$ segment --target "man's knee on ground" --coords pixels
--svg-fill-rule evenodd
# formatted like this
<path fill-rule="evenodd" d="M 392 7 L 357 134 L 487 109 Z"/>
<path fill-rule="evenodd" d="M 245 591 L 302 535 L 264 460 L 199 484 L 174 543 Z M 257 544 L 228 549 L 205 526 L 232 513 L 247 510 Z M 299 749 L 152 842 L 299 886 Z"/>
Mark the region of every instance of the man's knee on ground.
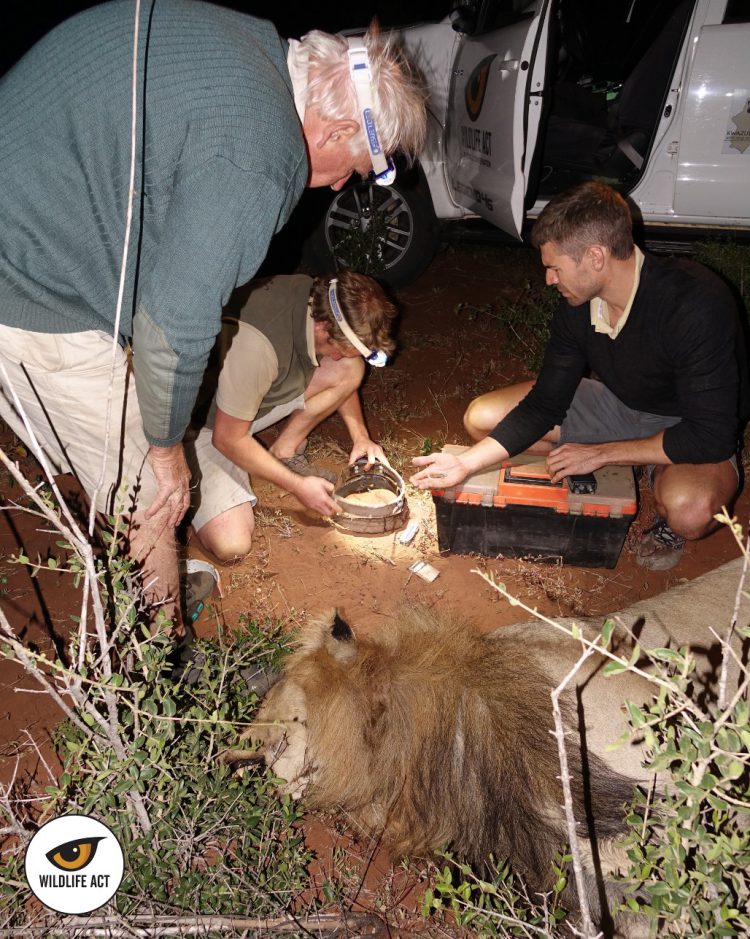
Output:
<path fill-rule="evenodd" d="M 243 512 L 241 516 L 230 517 L 226 519 L 221 516 L 207 523 L 197 531 L 197 536 L 202 546 L 218 560 L 223 563 L 230 563 L 240 560 L 248 555 L 252 548 L 252 539 L 254 531 L 254 519 L 250 508 L 249 513 Z"/>
<path fill-rule="evenodd" d="M 250 553 L 252 545 L 252 535 L 243 538 L 236 535 L 230 536 L 203 537 L 199 534 L 199 539 L 203 547 L 222 563 L 230 563 L 241 560 Z"/>
<path fill-rule="evenodd" d="M 728 509 L 736 496 L 738 482 L 736 469 L 729 460 L 721 464 L 704 464 L 693 467 L 679 464 L 655 469 L 653 490 L 657 511 L 667 522 L 674 532 L 689 540 L 698 540 L 713 531 L 719 526 L 714 517 L 725 505 Z"/>
<path fill-rule="evenodd" d="M 713 516 L 722 509 L 711 491 L 698 492 L 673 487 L 660 494 L 657 498 L 657 505 L 659 512 L 666 520 L 671 529 L 680 536 L 690 540 L 696 540 L 708 534 L 718 526 Z"/>

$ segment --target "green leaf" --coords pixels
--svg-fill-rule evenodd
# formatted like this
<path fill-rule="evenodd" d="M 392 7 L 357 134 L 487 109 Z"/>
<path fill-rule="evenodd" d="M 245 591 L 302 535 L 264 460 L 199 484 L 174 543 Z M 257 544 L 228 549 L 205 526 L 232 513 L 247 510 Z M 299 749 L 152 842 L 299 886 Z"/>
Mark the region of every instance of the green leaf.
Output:
<path fill-rule="evenodd" d="M 620 674 L 627 669 L 627 665 L 623 663 L 611 661 L 606 664 L 602 670 L 603 674 L 609 676 Z"/>
<path fill-rule="evenodd" d="M 611 619 L 607 619 L 602 628 L 602 638 L 605 646 L 609 646 L 613 634 L 616 627 L 615 621 Z"/>
<path fill-rule="evenodd" d="M 176 715 L 177 711 L 177 707 L 175 701 L 168 697 L 163 700 L 162 705 L 162 709 L 164 714 L 168 717 L 172 717 Z"/>
<path fill-rule="evenodd" d="M 707 795 L 707 800 L 712 807 L 720 811 L 727 811 L 729 808 L 729 804 L 725 801 L 716 795 L 712 793 Z"/>
<path fill-rule="evenodd" d="M 684 656 L 676 650 L 665 648 L 656 648 L 658 649 L 649 650 L 649 656 L 654 659 L 661 661 L 670 662 L 681 664 L 684 660 Z"/>
<path fill-rule="evenodd" d="M 745 766 L 737 760 L 732 760 L 726 768 L 725 767 L 722 774 L 725 779 L 734 780 L 739 779 L 745 771 Z"/>
<path fill-rule="evenodd" d="M 631 722 L 635 728 L 642 726 L 646 722 L 646 718 L 642 710 L 633 703 L 627 700 L 626 704 L 629 714 Z"/>

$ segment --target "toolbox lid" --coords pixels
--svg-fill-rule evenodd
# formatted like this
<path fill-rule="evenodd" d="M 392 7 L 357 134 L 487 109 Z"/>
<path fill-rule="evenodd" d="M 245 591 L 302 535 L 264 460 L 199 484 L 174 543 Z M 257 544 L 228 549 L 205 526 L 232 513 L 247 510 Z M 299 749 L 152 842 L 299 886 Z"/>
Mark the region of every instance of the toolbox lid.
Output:
<path fill-rule="evenodd" d="M 596 489 L 592 494 L 571 492 L 566 480 L 558 483 L 551 483 L 544 456 L 524 452 L 467 478 L 458 487 L 432 490 L 433 498 L 456 503 L 500 508 L 515 505 L 548 507 L 560 513 L 606 517 L 634 516 L 637 510 L 636 491 L 632 466 L 607 466 L 595 471 Z M 468 447 L 447 444 L 442 451 L 458 455 L 466 451 Z"/>

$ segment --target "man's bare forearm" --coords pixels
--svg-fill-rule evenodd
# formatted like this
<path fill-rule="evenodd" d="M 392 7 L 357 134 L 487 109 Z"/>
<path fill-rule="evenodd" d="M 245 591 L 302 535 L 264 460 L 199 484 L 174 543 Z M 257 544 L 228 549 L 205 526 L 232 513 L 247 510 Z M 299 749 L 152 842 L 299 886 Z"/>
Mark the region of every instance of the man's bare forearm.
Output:
<path fill-rule="evenodd" d="M 338 408 L 338 412 L 343 420 L 352 441 L 365 437 L 369 439 L 369 433 L 365 422 L 358 391 L 354 390 L 342 403 Z"/>

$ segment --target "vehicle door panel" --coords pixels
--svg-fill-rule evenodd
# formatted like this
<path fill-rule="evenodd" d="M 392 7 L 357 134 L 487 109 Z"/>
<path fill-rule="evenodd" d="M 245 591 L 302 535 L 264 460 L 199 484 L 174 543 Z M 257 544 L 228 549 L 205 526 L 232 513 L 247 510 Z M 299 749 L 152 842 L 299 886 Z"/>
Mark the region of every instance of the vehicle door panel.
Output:
<path fill-rule="evenodd" d="M 511 25 L 480 35 L 462 37 L 454 63 L 450 92 L 446 138 L 446 158 L 448 183 L 455 201 L 512 235 L 519 237 L 524 215 L 524 199 L 541 116 L 551 0 L 539 0 L 531 5 L 529 14 Z"/>
<path fill-rule="evenodd" d="M 689 218 L 746 219 L 750 216 L 750 54 L 750 23 L 704 26 L 700 33 L 691 70 L 679 147 L 679 159 L 674 208 L 677 216 Z"/>

